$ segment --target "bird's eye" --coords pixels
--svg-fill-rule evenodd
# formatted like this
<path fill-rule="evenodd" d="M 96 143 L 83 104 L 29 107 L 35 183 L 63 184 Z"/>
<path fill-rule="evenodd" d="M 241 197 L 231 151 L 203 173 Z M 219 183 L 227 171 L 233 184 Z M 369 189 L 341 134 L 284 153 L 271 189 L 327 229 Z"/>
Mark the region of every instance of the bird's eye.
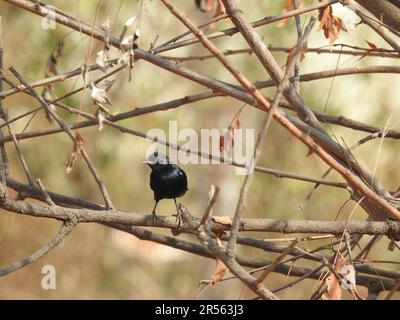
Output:
<path fill-rule="evenodd" d="M 154 155 L 156 157 L 158 157 L 158 152 L 155 152 Z"/>

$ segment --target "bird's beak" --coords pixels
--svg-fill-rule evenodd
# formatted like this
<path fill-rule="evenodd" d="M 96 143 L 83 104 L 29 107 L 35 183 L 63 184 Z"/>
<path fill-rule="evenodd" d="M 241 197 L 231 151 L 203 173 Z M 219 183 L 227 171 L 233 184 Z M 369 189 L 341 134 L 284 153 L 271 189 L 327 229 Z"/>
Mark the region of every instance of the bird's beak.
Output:
<path fill-rule="evenodd" d="M 149 161 L 145 160 L 146 161 L 142 161 L 142 164 L 149 164 Z"/>

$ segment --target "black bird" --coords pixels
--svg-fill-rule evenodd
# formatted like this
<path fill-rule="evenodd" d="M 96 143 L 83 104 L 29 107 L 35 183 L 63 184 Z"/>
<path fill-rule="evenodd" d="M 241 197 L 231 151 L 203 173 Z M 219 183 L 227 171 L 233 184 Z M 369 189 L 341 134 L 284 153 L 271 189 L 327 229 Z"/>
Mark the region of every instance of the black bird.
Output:
<path fill-rule="evenodd" d="M 187 186 L 187 177 L 184 171 L 179 167 L 176 164 L 170 163 L 169 158 L 161 153 L 155 152 L 145 162 L 151 167 L 152 171 L 150 177 L 150 186 L 154 193 L 154 199 L 156 202 L 152 212 L 153 218 L 154 220 L 156 217 L 156 208 L 159 201 L 163 199 L 174 199 L 175 204 L 177 211 L 177 217 L 179 217 L 179 210 L 177 205 L 176 198 L 183 196 L 188 189 Z"/>

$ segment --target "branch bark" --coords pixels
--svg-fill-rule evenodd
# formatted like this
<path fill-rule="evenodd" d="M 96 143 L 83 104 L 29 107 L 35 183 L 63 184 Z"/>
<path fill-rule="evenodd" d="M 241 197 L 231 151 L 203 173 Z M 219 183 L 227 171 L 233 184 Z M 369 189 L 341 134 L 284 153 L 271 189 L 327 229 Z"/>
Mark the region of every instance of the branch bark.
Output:
<path fill-rule="evenodd" d="M 394 1 L 382 0 L 356 0 L 357 2 L 373 14 L 376 18 L 384 23 L 398 32 L 400 32 L 400 8 L 397 0 L 397 6 Z"/>

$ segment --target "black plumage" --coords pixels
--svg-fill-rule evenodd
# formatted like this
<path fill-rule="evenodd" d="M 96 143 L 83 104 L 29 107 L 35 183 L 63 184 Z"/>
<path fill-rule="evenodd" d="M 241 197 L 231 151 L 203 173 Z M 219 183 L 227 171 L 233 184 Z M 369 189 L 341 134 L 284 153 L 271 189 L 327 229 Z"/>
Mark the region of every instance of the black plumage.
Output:
<path fill-rule="evenodd" d="M 150 182 L 150 186 L 154 193 L 155 205 L 152 212 L 154 218 L 156 215 L 156 208 L 159 201 L 163 199 L 174 199 L 177 210 L 177 214 L 179 215 L 179 210 L 176 202 L 176 198 L 183 196 L 188 189 L 187 186 L 187 176 L 183 170 L 175 164 L 171 163 L 168 157 L 160 153 L 156 152 L 149 157 L 146 162 L 151 167 Z"/>

